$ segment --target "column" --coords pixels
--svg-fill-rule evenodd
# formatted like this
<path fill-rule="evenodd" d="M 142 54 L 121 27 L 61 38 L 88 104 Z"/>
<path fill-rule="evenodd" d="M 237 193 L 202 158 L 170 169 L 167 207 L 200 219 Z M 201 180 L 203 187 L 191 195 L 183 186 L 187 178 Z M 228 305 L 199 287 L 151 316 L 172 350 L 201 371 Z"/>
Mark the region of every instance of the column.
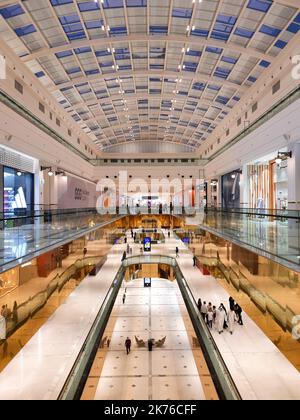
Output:
<path fill-rule="evenodd" d="M 300 143 L 295 143 L 291 148 L 292 154 L 292 158 L 288 160 L 288 192 L 289 210 L 300 210 Z"/>
<path fill-rule="evenodd" d="M 291 146 L 292 158 L 288 159 L 288 206 L 289 210 L 298 210 L 298 214 L 300 215 L 300 143 L 296 143 Z M 300 223 L 293 219 L 289 220 L 288 240 L 288 244 L 289 248 L 288 252 L 292 255 L 300 255 L 299 248 L 300 250 Z"/>

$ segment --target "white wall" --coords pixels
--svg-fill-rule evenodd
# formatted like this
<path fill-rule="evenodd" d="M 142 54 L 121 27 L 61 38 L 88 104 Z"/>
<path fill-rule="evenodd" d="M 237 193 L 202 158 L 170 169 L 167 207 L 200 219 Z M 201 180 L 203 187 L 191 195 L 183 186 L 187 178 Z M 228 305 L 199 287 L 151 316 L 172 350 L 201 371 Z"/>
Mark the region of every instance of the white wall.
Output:
<path fill-rule="evenodd" d="M 55 177 L 57 182 L 57 201 L 59 209 L 84 208 L 95 208 L 97 199 L 96 184 L 88 182 L 78 178 L 69 175 L 65 176 L 59 175 Z"/>

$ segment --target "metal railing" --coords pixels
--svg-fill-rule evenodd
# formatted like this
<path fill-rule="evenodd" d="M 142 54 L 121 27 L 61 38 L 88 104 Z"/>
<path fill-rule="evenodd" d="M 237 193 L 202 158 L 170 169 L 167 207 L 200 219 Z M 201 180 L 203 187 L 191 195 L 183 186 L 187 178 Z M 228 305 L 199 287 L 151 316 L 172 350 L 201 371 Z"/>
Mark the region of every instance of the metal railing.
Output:
<path fill-rule="evenodd" d="M 123 266 L 121 266 L 103 302 L 95 320 L 77 358 L 69 375 L 59 396 L 58 400 L 71 400 L 80 399 L 85 384 L 101 341 L 103 335 L 108 321 L 120 289 L 124 278 L 125 270 Z"/>
<path fill-rule="evenodd" d="M 193 294 L 187 282 L 184 277 L 176 259 L 168 256 L 158 255 L 144 255 L 142 256 L 136 256 L 127 258 L 123 263 L 123 266 L 127 268 L 132 265 L 149 264 L 165 264 L 174 268 L 174 272 L 180 289 L 186 305 L 203 352 L 215 385 L 220 398 L 224 400 L 241 400 L 241 396 L 226 365 L 211 333 L 204 322 L 202 317 L 199 312 L 197 304 Z"/>
<path fill-rule="evenodd" d="M 165 264 L 173 267 L 182 294 L 188 310 L 204 355 L 209 368 L 220 399 L 227 400 L 241 400 L 241 396 L 219 351 L 211 333 L 205 324 L 199 312 L 194 296 L 181 271 L 175 258 L 161 255 L 138 256 L 130 257 L 123 261 L 121 266 L 105 298 L 98 314 L 67 379 L 59 397 L 60 400 L 66 400 L 79 399 L 81 395 L 94 359 L 103 336 L 108 321 L 123 280 L 126 269 L 130 266 L 144 264 Z"/>

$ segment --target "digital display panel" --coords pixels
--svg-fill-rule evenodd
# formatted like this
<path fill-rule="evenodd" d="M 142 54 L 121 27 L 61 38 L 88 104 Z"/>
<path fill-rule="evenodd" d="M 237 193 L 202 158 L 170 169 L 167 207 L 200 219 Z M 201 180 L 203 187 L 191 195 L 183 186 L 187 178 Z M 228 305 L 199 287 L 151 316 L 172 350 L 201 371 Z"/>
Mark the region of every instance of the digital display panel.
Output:
<path fill-rule="evenodd" d="M 144 240 L 144 251 L 147 252 L 151 252 L 151 238 L 147 237 Z"/>
<path fill-rule="evenodd" d="M 144 287 L 148 288 L 152 286 L 151 285 L 152 282 L 151 278 L 144 278 Z"/>

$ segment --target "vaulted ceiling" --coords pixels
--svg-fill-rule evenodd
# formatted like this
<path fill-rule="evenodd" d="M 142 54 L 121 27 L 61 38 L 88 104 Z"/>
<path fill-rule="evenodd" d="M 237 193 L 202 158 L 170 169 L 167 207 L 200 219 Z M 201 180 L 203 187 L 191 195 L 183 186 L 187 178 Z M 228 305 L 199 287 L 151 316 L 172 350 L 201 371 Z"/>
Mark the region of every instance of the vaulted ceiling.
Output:
<path fill-rule="evenodd" d="M 0 35 L 6 43 L 23 61 L 41 82 L 97 145 L 101 151 L 109 151 L 117 147 L 124 148 L 124 143 L 134 144 L 140 141 L 161 142 L 180 147 L 190 151 L 197 150 L 247 91 L 267 69 L 300 29 L 300 2 L 295 0 L 91 0 L 42 0 L 10 1 L 0 0 Z"/>

